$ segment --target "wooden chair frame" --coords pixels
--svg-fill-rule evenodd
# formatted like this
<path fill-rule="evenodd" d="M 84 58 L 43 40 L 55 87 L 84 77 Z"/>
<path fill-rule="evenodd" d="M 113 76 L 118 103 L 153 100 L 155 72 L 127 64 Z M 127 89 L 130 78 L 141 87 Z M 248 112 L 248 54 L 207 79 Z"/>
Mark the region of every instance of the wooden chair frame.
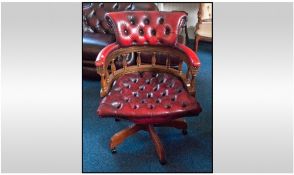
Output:
<path fill-rule="evenodd" d="M 193 96 L 195 96 L 196 88 L 196 82 L 195 78 L 198 72 L 199 67 L 193 66 L 189 57 L 183 52 L 175 47 L 161 46 L 131 46 L 129 47 L 119 48 L 111 52 L 105 59 L 104 63 L 97 67 L 97 72 L 101 77 L 101 90 L 100 94 L 102 97 L 106 96 L 111 89 L 113 82 L 120 77 L 126 74 L 136 72 L 145 71 L 149 71 L 164 72 L 169 73 L 181 79 L 189 93 Z M 182 119 L 176 119 L 166 123 L 162 123 L 153 125 L 149 124 L 145 125 L 139 124 L 135 124 L 115 134 L 110 140 L 109 146 L 113 154 L 116 152 L 116 146 L 123 142 L 125 139 L 139 131 L 143 130 L 148 132 L 155 146 L 155 149 L 158 156 L 161 164 L 166 164 L 165 152 L 158 135 L 156 133 L 154 127 L 171 127 L 181 129 L 183 134 L 187 134 L 187 123 Z M 141 59 L 141 53 L 151 53 L 152 55 L 150 63 L 143 63 Z M 166 61 L 164 65 L 160 64 L 156 64 L 157 62 L 157 53 L 166 55 Z M 128 65 L 126 60 L 127 56 L 131 53 L 135 55 L 135 64 L 131 65 Z M 179 64 L 176 66 L 171 66 L 170 54 L 179 59 Z M 115 63 L 120 58 L 122 57 L 122 67 L 117 67 Z M 188 67 L 187 73 L 183 71 L 183 63 L 185 63 Z M 118 119 L 115 121 L 119 121 Z"/>
<path fill-rule="evenodd" d="M 190 62 L 189 58 L 186 54 L 181 51 L 177 49 L 172 47 L 154 46 L 130 46 L 132 47 L 120 48 L 115 50 L 108 55 L 103 65 L 97 67 L 97 72 L 101 77 L 101 96 L 104 97 L 110 90 L 113 82 L 117 79 L 125 74 L 130 73 L 144 71 L 149 71 L 164 72 L 169 73 L 179 78 L 183 81 L 185 86 L 190 94 L 194 96 L 196 91 L 195 82 L 196 84 L 195 78 L 198 72 L 198 67 L 193 66 Z M 140 54 L 143 52 L 146 53 L 153 53 L 151 60 L 151 64 L 147 63 L 142 63 Z M 128 66 L 126 60 L 127 54 L 131 53 L 136 53 L 136 64 Z M 157 57 L 157 53 L 163 54 L 167 56 L 165 65 L 156 64 Z M 178 66 L 170 66 L 171 61 L 169 56 L 172 55 L 177 57 L 180 61 Z M 123 64 L 122 62 L 123 67 L 117 69 L 115 62 L 121 55 L 123 58 Z M 188 68 L 187 73 L 183 72 L 183 63 L 187 64 Z"/>

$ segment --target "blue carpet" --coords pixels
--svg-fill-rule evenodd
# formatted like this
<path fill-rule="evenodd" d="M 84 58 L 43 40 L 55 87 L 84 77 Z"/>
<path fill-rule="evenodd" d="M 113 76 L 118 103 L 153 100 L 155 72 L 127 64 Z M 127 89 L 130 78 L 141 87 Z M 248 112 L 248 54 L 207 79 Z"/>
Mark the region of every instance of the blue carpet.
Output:
<path fill-rule="evenodd" d="M 197 98 L 203 110 L 198 117 L 187 117 L 186 120 L 188 123 L 188 135 L 185 136 L 181 134 L 181 131 L 173 128 L 156 128 L 158 134 L 164 146 L 168 163 L 162 167 L 159 162 L 153 145 L 147 132 L 142 131 L 125 140 L 122 144 L 118 146 L 116 154 L 111 154 L 108 146 L 109 140 L 113 134 L 127 127 L 131 124 L 126 121 L 115 122 L 113 118 L 100 118 L 96 116 L 96 110 L 99 104 L 100 99 L 99 95 L 100 89 L 100 81 L 83 80 L 83 172 L 212 172 L 212 44 L 201 42 L 199 48 L 198 55 L 202 64 L 196 80 L 197 86 Z M 189 46 L 192 48 L 193 41 L 191 40 Z"/>

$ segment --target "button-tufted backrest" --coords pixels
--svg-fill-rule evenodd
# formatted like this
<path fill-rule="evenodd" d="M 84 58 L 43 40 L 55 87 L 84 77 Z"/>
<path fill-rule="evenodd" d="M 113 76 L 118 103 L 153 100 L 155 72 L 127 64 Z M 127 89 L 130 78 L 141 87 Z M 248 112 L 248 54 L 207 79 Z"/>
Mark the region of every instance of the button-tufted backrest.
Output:
<path fill-rule="evenodd" d="M 170 12 L 148 11 L 127 11 L 123 12 L 112 12 L 106 14 L 106 19 L 110 24 L 113 28 L 116 36 L 116 42 L 122 46 L 141 45 L 166 45 L 168 46 L 176 44 L 180 29 L 185 23 L 187 18 L 187 13 L 183 12 L 176 11 Z"/>
<path fill-rule="evenodd" d="M 105 15 L 107 12 L 126 11 L 144 10 L 145 11 L 158 11 L 158 10 L 157 6 L 153 3 L 101 3 L 88 3 L 84 2 L 83 5 L 83 28 L 84 32 L 88 32 L 101 33 L 105 34 L 106 33 L 113 33 L 113 32 L 108 24 L 105 19 Z"/>

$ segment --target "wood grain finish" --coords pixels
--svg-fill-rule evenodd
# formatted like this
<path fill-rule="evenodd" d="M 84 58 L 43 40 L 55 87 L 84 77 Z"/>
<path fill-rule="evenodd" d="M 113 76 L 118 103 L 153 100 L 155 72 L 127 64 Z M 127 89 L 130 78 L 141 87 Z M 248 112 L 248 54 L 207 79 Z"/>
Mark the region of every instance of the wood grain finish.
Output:
<path fill-rule="evenodd" d="M 165 164 L 166 162 L 165 156 L 165 152 L 162 144 L 159 137 L 155 131 L 154 127 L 152 125 L 148 125 L 148 127 L 147 125 L 148 131 L 152 141 L 153 141 L 157 155 L 158 155 L 160 163 Z"/>
<path fill-rule="evenodd" d="M 182 52 L 181 51 L 171 47 L 147 46 L 132 46 L 125 48 L 121 48 L 114 51 L 106 58 L 105 63 L 101 66 L 97 67 L 97 72 L 101 77 L 101 96 L 104 97 L 108 93 L 112 86 L 113 82 L 124 74 L 142 71 L 146 71 L 165 72 L 174 75 L 179 78 L 183 81 L 185 86 L 191 95 L 195 96 L 195 77 L 197 73 L 198 67 L 194 67 L 190 62 L 190 60 L 187 55 Z M 136 53 L 136 64 L 128 66 L 126 63 L 126 55 L 130 53 Z M 142 52 L 153 53 L 151 60 L 151 64 L 141 62 L 141 56 L 140 56 Z M 156 64 L 157 57 L 157 53 L 164 54 L 166 55 L 166 65 L 160 65 Z M 176 67 L 171 67 L 170 62 L 171 64 L 170 55 L 176 56 L 180 61 L 179 65 Z M 123 68 L 117 68 L 114 63 L 121 55 L 123 58 Z M 189 72 L 188 70 L 185 74 L 182 70 L 182 66 L 184 62 L 188 66 Z"/>
<path fill-rule="evenodd" d="M 144 125 L 134 124 L 129 127 L 124 129 L 117 133 L 112 136 L 109 146 L 111 150 L 113 150 L 126 139 L 130 136 L 142 130 L 148 132 L 153 143 L 160 162 L 161 164 L 165 164 L 166 162 L 165 151 L 163 145 L 160 140 L 160 139 L 155 130 L 154 127 L 171 127 L 183 130 L 183 134 L 186 132 L 187 128 L 187 123 L 182 119 L 178 119 L 167 122 L 168 123 L 163 123 L 151 125 L 152 124 Z"/>
<path fill-rule="evenodd" d="M 109 143 L 110 149 L 114 149 L 116 146 L 120 144 L 128 137 L 143 129 L 145 127 L 141 125 L 135 125 L 137 124 L 133 125 L 123 130 L 122 130 L 114 135 L 112 137 L 110 140 L 110 145 Z"/>

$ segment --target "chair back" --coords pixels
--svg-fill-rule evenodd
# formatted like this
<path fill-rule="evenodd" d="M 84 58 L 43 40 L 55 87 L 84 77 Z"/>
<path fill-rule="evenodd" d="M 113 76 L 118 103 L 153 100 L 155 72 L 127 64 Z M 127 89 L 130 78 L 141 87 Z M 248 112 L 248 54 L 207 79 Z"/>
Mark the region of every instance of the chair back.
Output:
<path fill-rule="evenodd" d="M 113 28 L 116 38 L 118 44 L 123 47 L 138 45 L 153 45 L 172 46 L 176 44 L 181 27 L 185 24 L 188 15 L 184 12 L 171 12 L 149 11 L 127 11 L 125 12 L 112 12 L 106 14 L 106 19 Z"/>
<path fill-rule="evenodd" d="M 165 72 L 174 75 L 184 82 L 185 86 L 191 94 L 195 95 L 195 77 L 198 71 L 198 67 L 191 66 L 191 61 L 188 55 L 177 47 L 178 42 L 177 39 L 182 26 L 186 25 L 187 13 L 177 11 L 169 12 L 147 11 L 126 11 L 124 12 L 112 12 L 106 14 L 106 19 L 113 30 L 116 37 L 116 43 L 113 43 L 111 47 L 115 47 L 114 51 L 110 52 L 105 59 L 102 65 L 97 66 L 98 73 L 101 75 L 101 85 L 102 83 L 101 95 L 104 96 L 108 93 L 116 79 L 128 73 L 149 71 L 154 72 Z M 126 59 L 129 54 L 135 54 L 135 61 L 133 65 L 128 65 Z M 150 60 L 146 62 L 142 61 L 142 55 L 148 53 L 150 56 Z M 164 64 L 158 62 L 161 56 L 165 57 Z M 178 59 L 177 66 L 172 65 L 174 59 Z M 122 66 L 118 67 L 116 66 L 118 61 L 122 62 Z M 184 69 L 184 65 L 187 65 L 188 69 Z M 194 52 L 190 54 L 195 54 Z"/>

